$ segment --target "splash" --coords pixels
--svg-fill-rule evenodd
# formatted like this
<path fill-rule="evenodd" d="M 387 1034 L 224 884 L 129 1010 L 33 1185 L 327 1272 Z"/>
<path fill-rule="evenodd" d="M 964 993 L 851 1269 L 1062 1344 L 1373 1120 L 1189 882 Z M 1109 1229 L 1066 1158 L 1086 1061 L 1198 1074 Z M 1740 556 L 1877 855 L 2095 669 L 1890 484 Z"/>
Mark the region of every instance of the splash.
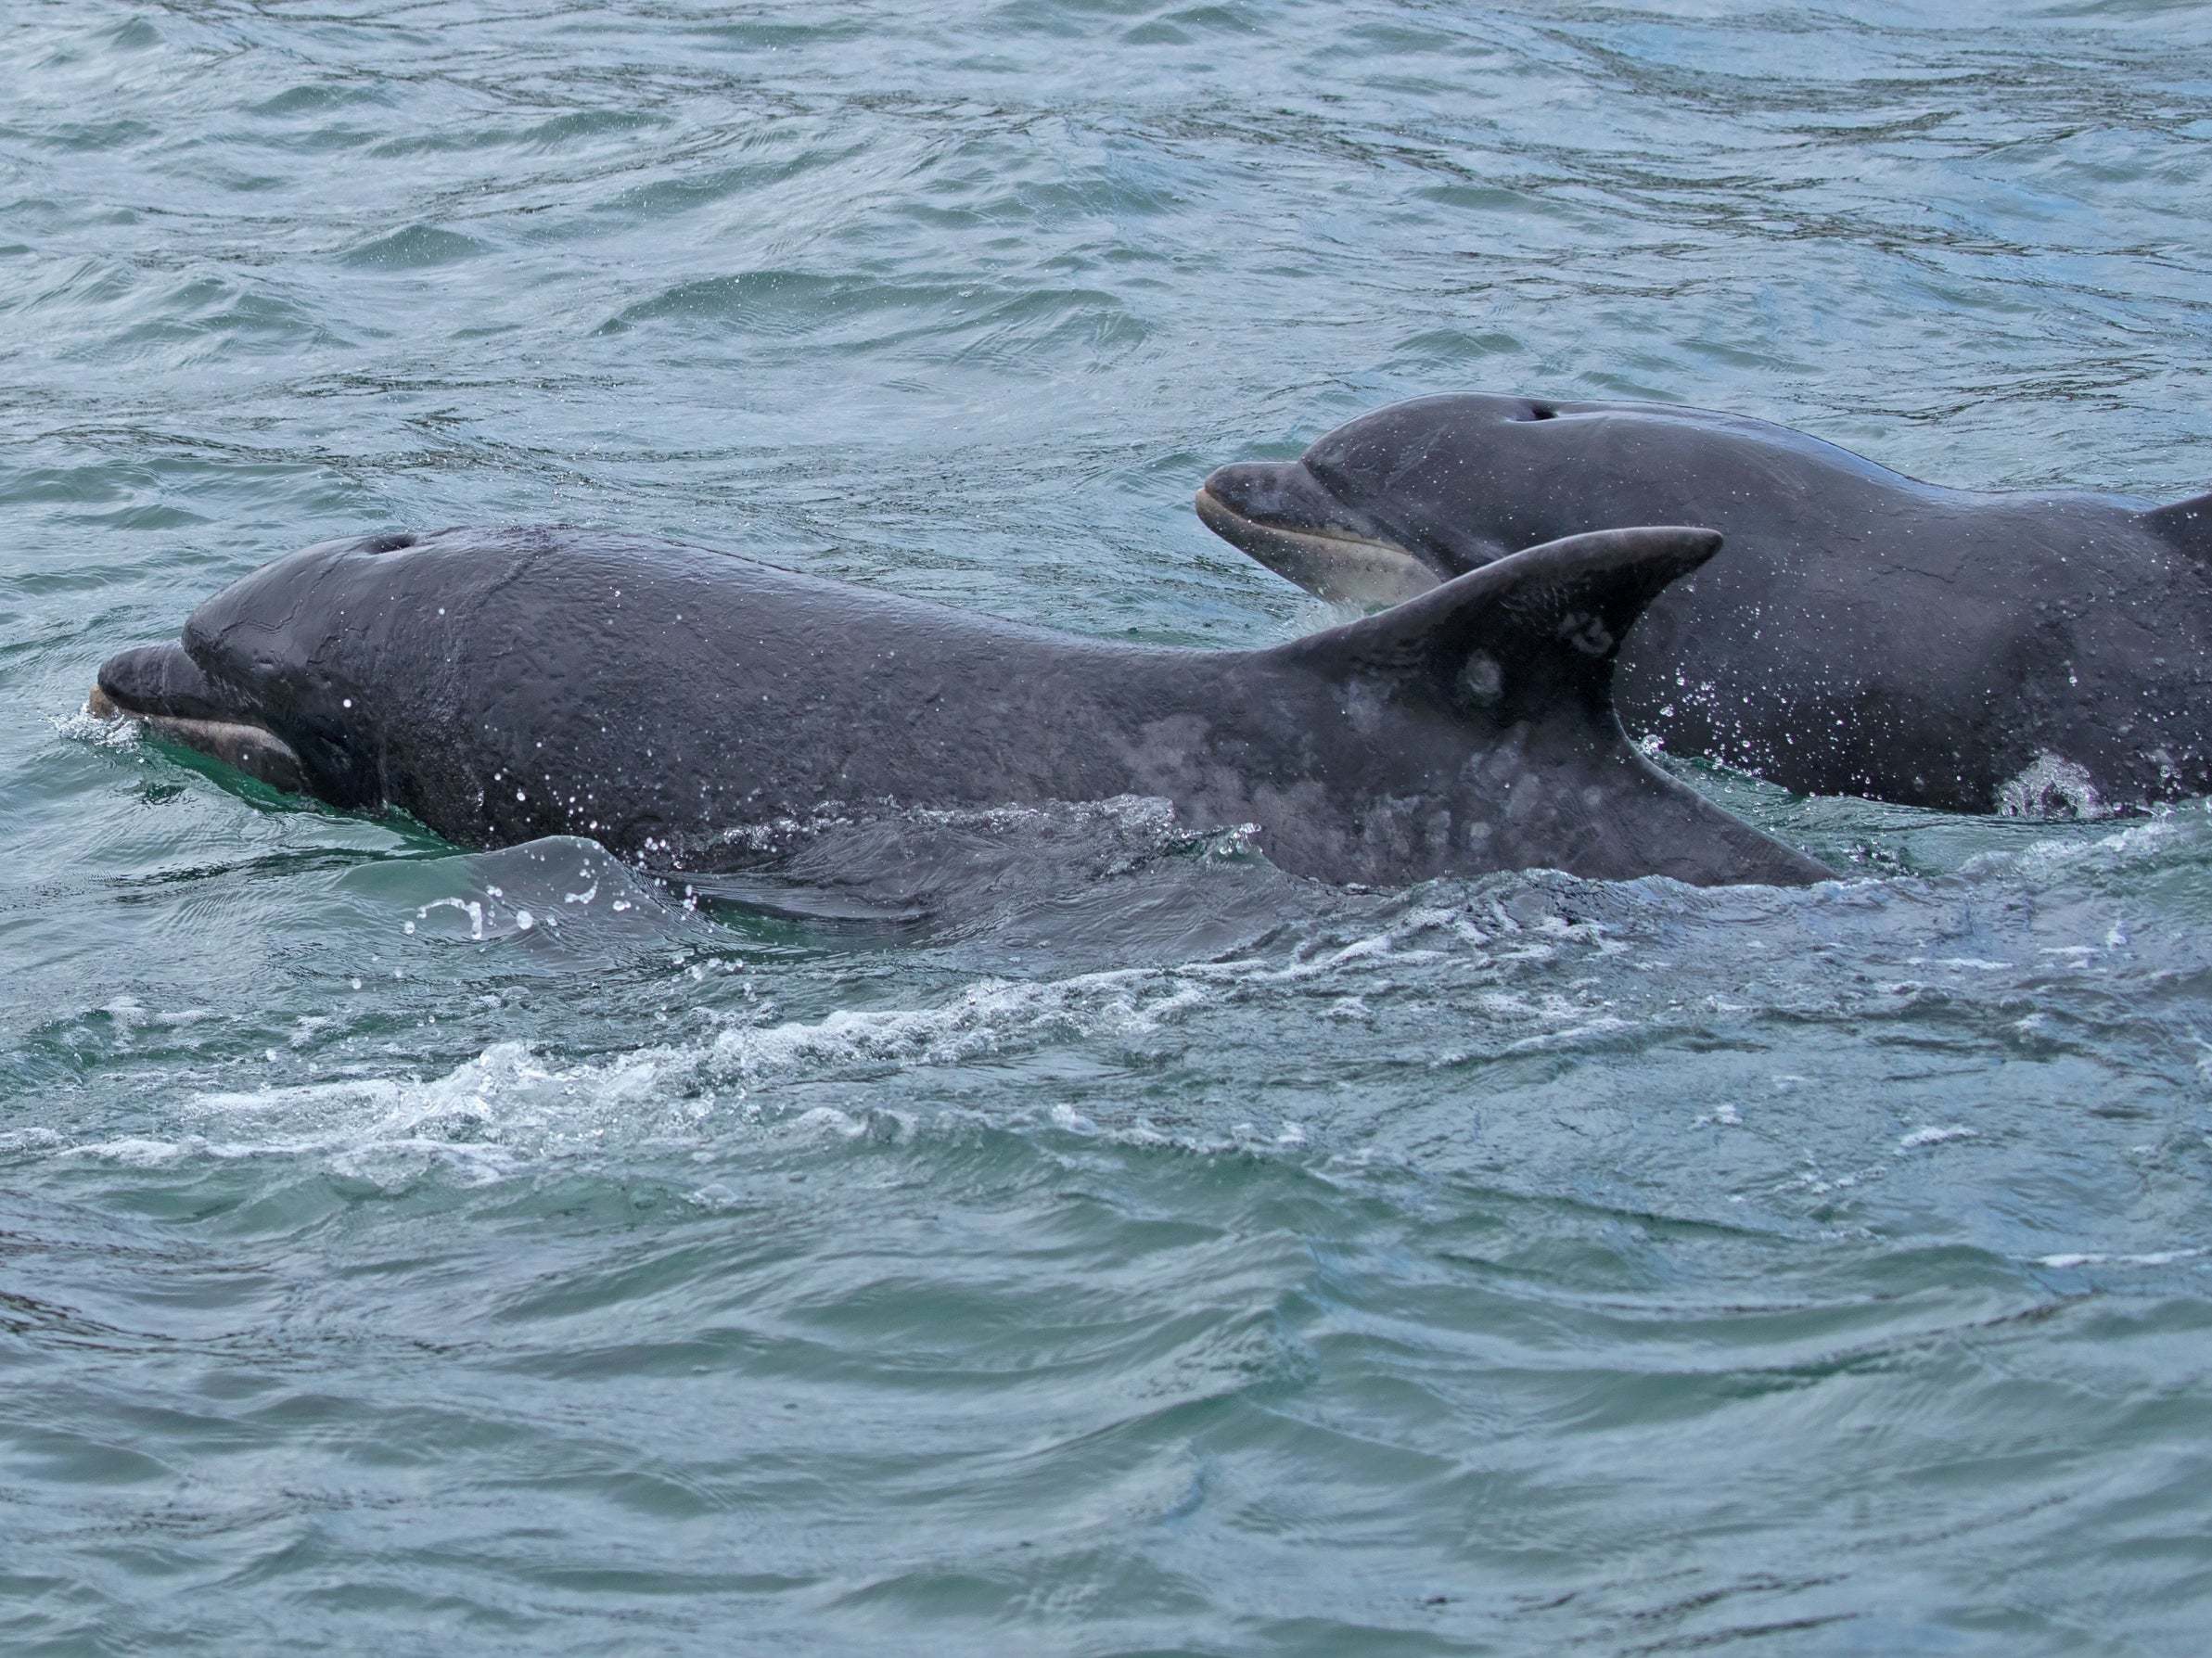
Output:
<path fill-rule="evenodd" d="M 2002 784 L 1998 794 L 1998 815 L 2023 818 L 2091 820 L 2110 815 L 2113 810 L 2103 801 L 2086 767 L 2046 750 L 2019 773 Z"/>

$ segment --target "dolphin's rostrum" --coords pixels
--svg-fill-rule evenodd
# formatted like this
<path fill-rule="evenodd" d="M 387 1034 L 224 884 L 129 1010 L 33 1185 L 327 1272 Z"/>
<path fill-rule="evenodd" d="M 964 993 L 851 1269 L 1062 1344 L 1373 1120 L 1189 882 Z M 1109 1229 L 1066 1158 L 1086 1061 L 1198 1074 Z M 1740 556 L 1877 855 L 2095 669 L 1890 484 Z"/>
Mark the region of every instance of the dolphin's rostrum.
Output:
<path fill-rule="evenodd" d="M 959 808 L 1149 797 L 1168 798 L 1190 827 L 1256 825 L 1254 840 L 1283 869 L 1327 880 L 1387 883 L 1541 865 L 1608 879 L 1659 874 L 1699 884 L 1814 881 L 1828 873 L 1658 772 L 1625 737 L 1608 698 L 1618 643 L 1650 599 L 1714 553 L 1720 537 L 1697 528 L 1622 529 L 1528 549 L 1377 616 L 1264 650 L 1204 652 L 1071 637 L 825 580 L 672 542 L 556 528 L 467 529 L 339 541 L 305 549 L 243 579 L 193 613 L 181 643 L 124 651 L 100 669 L 95 709 L 134 716 L 272 783 L 351 809 L 399 808 L 453 841 L 488 847 L 557 834 L 589 835 L 621 855 L 694 868 L 713 861 L 725 832 L 837 807 Z"/>

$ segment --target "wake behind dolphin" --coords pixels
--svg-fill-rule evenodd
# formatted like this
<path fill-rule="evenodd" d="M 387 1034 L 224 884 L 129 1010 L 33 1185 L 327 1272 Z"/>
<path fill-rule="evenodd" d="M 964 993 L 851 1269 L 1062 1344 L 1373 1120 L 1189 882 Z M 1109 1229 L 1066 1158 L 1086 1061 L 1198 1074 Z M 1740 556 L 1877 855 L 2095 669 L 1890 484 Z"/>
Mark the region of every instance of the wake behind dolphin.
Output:
<path fill-rule="evenodd" d="M 1960 811 L 2139 805 L 2212 791 L 2212 495 L 2168 504 L 2090 492 L 1988 493 L 1929 486 L 1796 431 L 1761 421 L 1667 405 L 1464 394 L 1417 399 L 1362 416 L 1323 436 L 1296 462 L 1226 465 L 1207 479 L 1196 506 L 1208 527 L 1272 568 L 1323 597 L 1392 605 L 1530 543 L 1616 525 L 1681 521 L 1710 525 L 1728 537 L 1729 557 L 1660 599 L 1623 653 L 1618 702 L 1631 728 L 1805 793 L 1850 794 Z"/>
<path fill-rule="evenodd" d="M 828 802 L 935 809 L 1163 797 L 1191 827 L 1253 825 L 1253 841 L 1282 869 L 1330 881 L 1390 883 L 1541 865 L 1607 879 L 1658 874 L 1698 884 L 1810 882 L 1829 873 L 1656 770 L 1624 736 L 1608 695 L 1619 643 L 1654 595 L 1711 556 L 1720 538 L 1693 528 L 1621 529 L 1531 548 L 1380 615 L 1266 650 L 1224 652 L 1131 645 L 1052 633 L 648 538 L 538 527 L 370 537 L 311 546 L 246 577 L 197 609 L 178 643 L 125 650 L 100 668 L 93 711 L 131 716 L 268 782 L 351 810 L 399 809 L 460 844 L 492 847 L 563 834 L 593 836 L 619 855 L 687 868 L 726 862 L 746 827 L 804 817 Z"/>

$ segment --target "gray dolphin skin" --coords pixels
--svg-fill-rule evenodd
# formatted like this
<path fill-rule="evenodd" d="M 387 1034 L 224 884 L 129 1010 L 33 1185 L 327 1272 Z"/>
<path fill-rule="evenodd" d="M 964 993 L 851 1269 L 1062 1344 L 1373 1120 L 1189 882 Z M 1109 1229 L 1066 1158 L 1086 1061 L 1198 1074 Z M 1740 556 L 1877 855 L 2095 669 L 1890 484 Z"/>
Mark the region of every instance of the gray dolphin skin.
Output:
<path fill-rule="evenodd" d="M 1297 462 L 1223 466 L 1197 494 L 1198 515 L 1216 533 L 1311 593 L 1354 604 L 1390 605 L 1496 561 L 1515 547 L 1617 525 L 1681 521 L 1712 526 L 1728 539 L 1728 556 L 1656 601 L 1622 652 L 1617 701 L 1630 731 L 1656 733 L 1672 752 L 1708 757 L 1803 793 L 1848 794 L 1942 810 L 2034 813 L 2130 809 L 2212 789 L 2212 495 L 2168 504 L 2091 492 L 1983 493 L 1923 484 L 1796 430 L 1752 419 L 1674 406 L 1469 394 L 1420 398 L 1356 419 L 1317 440 Z"/>
<path fill-rule="evenodd" d="M 1813 882 L 1830 873 L 1665 776 L 1627 741 L 1608 700 L 1617 645 L 1653 595 L 1710 557 L 1720 539 L 1705 529 L 1637 527 L 1532 548 L 1375 617 L 1268 649 L 1225 652 L 1133 645 L 1051 633 L 657 540 L 558 529 L 451 529 L 324 542 L 268 565 L 203 604 L 174 643 L 122 651 L 99 669 L 94 712 L 144 718 L 162 735 L 346 810 L 400 809 L 455 843 L 494 847 L 556 834 L 591 835 L 618 855 L 677 869 L 738 863 L 728 832 L 842 806 L 943 809 L 1164 797 L 1190 828 L 1257 824 L 1256 844 L 1282 869 L 1328 881 L 1389 884 L 1539 865 L 1606 879 L 1661 874 L 1697 884 Z"/>

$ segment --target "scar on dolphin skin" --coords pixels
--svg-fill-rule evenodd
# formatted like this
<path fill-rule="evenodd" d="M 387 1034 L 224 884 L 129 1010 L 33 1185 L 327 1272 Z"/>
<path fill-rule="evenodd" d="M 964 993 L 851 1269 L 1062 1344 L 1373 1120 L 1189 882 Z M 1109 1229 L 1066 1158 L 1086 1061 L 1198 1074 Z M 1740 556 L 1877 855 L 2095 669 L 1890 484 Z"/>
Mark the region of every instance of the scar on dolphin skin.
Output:
<path fill-rule="evenodd" d="M 351 810 L 400 809 L 459 844 L 497 847 L 549 835 L 589 835 L 625 858 L 701 856 L 743 825 L 800 818 L 829 797 L 933 810 L 1156 797 L 1194 828 L 1252 823 L 1258 847 L 1290 874 L 1381 885 L 1540 865 L 1607 879 L 1659 874 L 1700 884 L 1812 882 L 1829 873 L 1656 770 L 1625 734 L 1609 700 L 1618 644 L 1654 597 L 1711 558 L 1720 539 L 1701 528 L 1615 529 L 1528 548 L 1364 619 L 1265 650 L 1211 651 L 1144 646 L 1066 635 L 837 583 L 664 540 L 563 529 L 460 529 L 325 542 L 273 563 L 207 601 L 186 620 L 180 642 L 123 650 L 100 668 L 95 704 L 273 783 Z"/>
<path fill-rule="evenodd" d="M 2014 783 L 2050 755 L 2080 772 L 2078 787 L 2034 793 L 2035 810 L 2134 809 L 2212 790 L 2212 493 L 2167 504 L 2092 491 L 1985 492 L 1927 485 L 1807 435 L 1756 419 L 1669 405 L 1461 394 L 1418 399 L 1365 414 L 1321 437 L 1295 462 L 1223 465 L 1197 492 L 1197 516 L 1216 533 L 1303 588 L 1334 601 L 1386 606 L 1491 563 L 1518 547 L 1616 525 L 1669 522 L 1708 524 L 1727 538 L 1728 556 L 1659 597 L 1621 653 L 1617 698 L 1625 722 L 1676 753 L 1708 757 L 1803 793 L 1858 795 L 1943 810 L 2017 810 L 2028 797 Z"/>

